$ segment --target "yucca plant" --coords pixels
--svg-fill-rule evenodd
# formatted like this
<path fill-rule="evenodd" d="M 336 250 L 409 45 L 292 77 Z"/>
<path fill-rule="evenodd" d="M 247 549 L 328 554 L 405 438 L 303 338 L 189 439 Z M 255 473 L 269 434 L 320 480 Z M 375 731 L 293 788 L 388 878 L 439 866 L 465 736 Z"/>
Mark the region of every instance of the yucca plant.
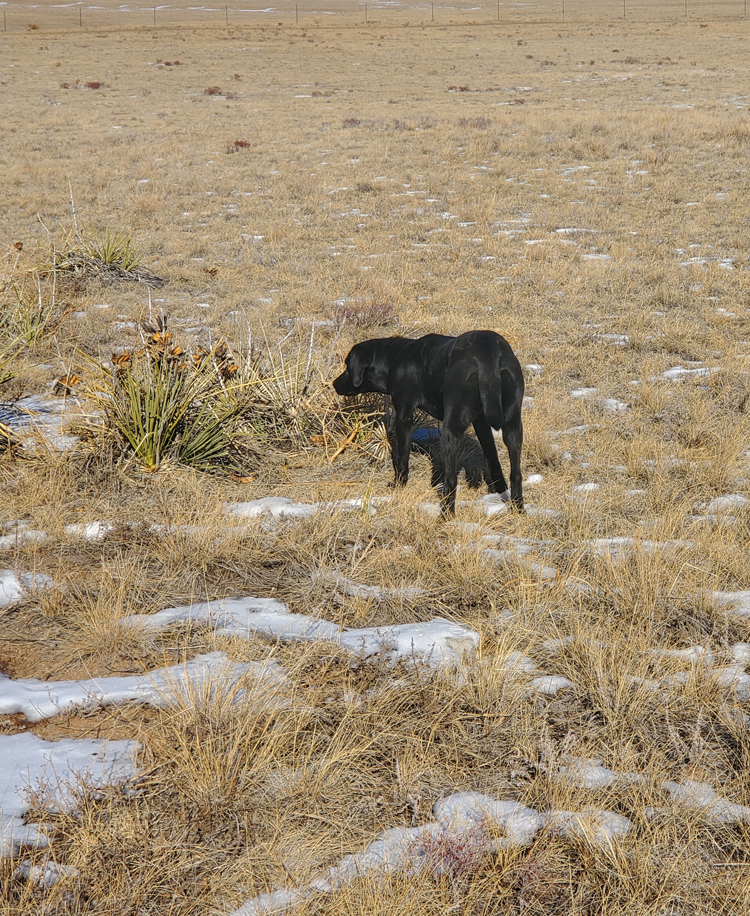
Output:
<path fill-rule="evenodd" d="M 102 232 L 92 227 L 82 233 L 77 228 L 67 234 L 59 245 L 51 241 L 41 260 L 33 270 L 38 274 L 63 279 L 85 280 L 97 278 L 107 283 L 126 281 L 131 282 L 141 282 L 150 287 L 160 287 L 168 281 L 142 266 L 142 251 L 133 238 L 131 231 L 125 227 L 115 230 L 108 228 Z"/>
<path fill-rule="evenodd" d="M 145 346 L 139 350 L 122 353 L 114 357 L 111 370 L 88 358 L 90 378 L 86 389 L 103 414 L 105 429 L 115 433 L 125 448 L 148 470 L 157 471 L 166 458 L 207 472 L 231 466 L 230 453 L 234 442 L 241 436 L 241 415 L 245 405 L 240 386 L 232 381 L 226 366 L 227 361 L 226 348 L 221 344 L 209 351 L 200 351 L 191 361 L 181 348 L 173 343 L 166 319 L 161 317 L 156 324 L 143 326 L 146 335 Z"/>
<path fill-rule="evenodd" d="M 88 234 L 82 237 L 80 244 L 80 248 L 83 254 L 100 262 L 105 265 L 117 267 L 125 271 L 135 270 L 140 264 L 142 259 L 142 253 L 133 239 L 131 232 L 124 228 L 113 230 L 107 228 L 103 234 L 90 230 Z"/>

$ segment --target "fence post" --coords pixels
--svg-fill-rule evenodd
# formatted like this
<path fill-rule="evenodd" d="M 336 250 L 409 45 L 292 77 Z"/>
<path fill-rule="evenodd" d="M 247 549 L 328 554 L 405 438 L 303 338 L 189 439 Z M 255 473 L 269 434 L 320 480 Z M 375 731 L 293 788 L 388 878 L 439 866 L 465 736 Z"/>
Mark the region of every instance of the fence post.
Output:
<path fill-rule="evenodd" d="M 500 20 L 500 0 L 498 0 L 497 7 L 497 18 L 499 22 Z"/>
<path fill-rule="evenodd" d="M 299 22 L 298 10 L 298 6 L 299 5 L 295 4 L 295 20 L 297 25 Z"/>
<path fill-rule="evenodd" d="M 565 0 L 562 0 L 562 18 L 564 21 L 565 17 Z"/>
<path fill-rule="evenodd" d="M 435 22 L 434 21 L 434 2 L 432 2 L 431 5 L 431 21 Z"/>
<path fill-rule="evenodd" d="M 369 22 L 368 21 L 368 16 L 367 3 L 364 4 L 365 18 L 365 23 Z"/>
<path fill-rule="evenodd" d="M 228 6 L 225 6 L 225 11 L 226 23 L 227 27 L 229 23 L 228 18 Z"/>
<path fill-rule="evenodd" d="M 79 27 L 82 28 L 82 8 L 83 7 L 79 6 Z"/>
<path fill-rule="evenodd" d="M 156 26 L 156 6 L 154 6 L 153 10 L 154 26 Z"/>

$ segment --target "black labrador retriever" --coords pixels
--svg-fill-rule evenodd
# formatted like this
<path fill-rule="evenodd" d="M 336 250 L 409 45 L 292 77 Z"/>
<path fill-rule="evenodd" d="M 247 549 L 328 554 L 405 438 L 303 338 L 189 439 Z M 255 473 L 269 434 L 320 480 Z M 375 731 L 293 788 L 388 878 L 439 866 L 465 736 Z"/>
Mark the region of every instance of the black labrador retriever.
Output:
<path fill-rule="evenodd" d="M 346 357 L 346 370 L 332 382 L 338 395 L 349 396 L 374 391 L 391 395 L 395 411 L 395 421 L 391 441 L 396 486 L 407 483 L 414 410 L 420 409 L 443 422 L 441 435 L 444 469 L 441 497 L 443 515 L 454 514 L 458 471 L 458 455 L 465 429 L 472 423 L 487 462 L 491 492 L 506 494 L 507 486 L 499 460 L 492 429 L 500 429 L 510 457 L 510 499 L 513 506 L 523 511 L 521 456 L 523 434 L 521 412 L 524 390 L 524 379 L 520 364 L 507 340 L 493 331 L 479 330 L 452 337 L 432 334 L 416 339 L 397 337 L 368 340 L 355 345 Z"/>

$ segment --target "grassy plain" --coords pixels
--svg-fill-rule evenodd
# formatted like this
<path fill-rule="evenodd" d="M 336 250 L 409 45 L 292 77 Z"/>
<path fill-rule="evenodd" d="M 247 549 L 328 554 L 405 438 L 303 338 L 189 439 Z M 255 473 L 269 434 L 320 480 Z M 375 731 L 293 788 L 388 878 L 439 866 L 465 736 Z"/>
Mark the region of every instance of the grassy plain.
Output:
<path fill-rule="evenodd" d="M 628 815 L 636 828 L 611 846 L 541 832 L 530 847 L 502 849 L 452 873 L 365 880 L 300 905 L 298 913 L 684 915 L 750 912 L 750 829 L 676 802 L 663 782 L 706 781 L 731 802 L 750 804 L 748 702 L 704 666 L 662 652 L 699 645 L 725 665 L 735 644 L 750 641 L 748 622 L 714 606 L 704 590 L 750 588 L 750 513 L 739 507 L 734 524 L 697 520 L 714 496 L 750 494 L 750 228 L 747 203 L 750 138 L 747 21 L 427 23 L 407 27 L 384 12 L 365 29 L 322 17 L 299 25 L 110 30 L 104 12 L 100 30 L 34 30 L 0 35 L 2 253 L 6 292 L 74 230 L 129 230 L 148 267 L 171 282 L 149 298 L 142 284 L 62 283 L 55 293 L 67 319 L 25 353 L 3 397 L 42 392 L 76 363 L 76 349 L 104 357 L 138 343 L 137 321 L 163 311 L 185 349 L 226 339 L 239 355 L 284 343 L 285 353 L 313 353 L 309 411 L 320 420 L 335 401 L 326 386 L 352 342 L 364 337 L 492 327 L 512 340 L 528 374 L 524 473 L 543 476 L 526 494 L 529 507 L 555 511 L 484 518 L 469 504 L 458 518 L 532 543 L 532 554 L 559 571 L 556 580 L 541 583 L 525 565 L 479 557 L 475 533 L 427 518 L 418 503 L 434 500 L 425 459 L 413 458 L 413 480 L 390 507 L 374 516 L 347 513 L 216 538 L 228 525 L 223 503 L 274 494 L 306 501 L 389 492 L 390 469 L 353 447 L 331 461 L 317 429 L 294 446 L 268 442 L 244 482 L 166 466 L 151 475 L 82 446 L 74 452 L 0 464 L 0 523 L 23 519 L 53 537 L 4 551 L 0 566 L 48 573 L 58 586 L 0 613 L 0 667 L 12 677 L 67 678 L 143 672 L 219 646 L 239 661 L 275 657 L 291 674 L 288 705 L 273 714 L 214 696 L 169 712 L 130 707 L 58 717 L 32 726 L 43 737 L 95 735 L 138 738 L 145 775 L 134 798 L 113 791 L 59 817 L 52 847 L 27 856 L 72 865 L 80 872 L 46 892 L 12 877 L 14 862 L 0 861 L 0 908 L 6 913 L 181 914 L 224 912 L 267 889 L 301 886 L 390 827 L 425 823 L 440 796 L 471 788 L 544 810 L 596 806 Z M 118 618 L 211 597 L 242 594 L 280 597 L 295 611 L 354 626 L 446 617 L 478 630 L 482 648 L 462 677 L 352 664 L 329 647 L 220 639 L 196 627 L 150 639 L 122 630 Z M 608 768 L 644 776 L 640 783 L 585 790 L 559 777 L 573 758 L 600 758 Z M 321 573 L 340 573 L 369 585 L 418 584 L 426 598 L 375 602 L 339 594 Z M 528 693 L 529 674 L 502 666 L 513 650 L 576 685 L 552 698 Z M 98 544 L 66 538 L 64 525 L 100 519 L 144 523 L 143 530 L 120 527 Z M 617 536 L 674 544 L 622 558 L 590 549 L 592 539 Z M 203 526 L 203 533 L 154 536 L 151 524 Z M 664 371 L 701 365 L 717 371 L 670 381 Z M 0 722 L 6 733 L 31 727 L 15 718 Z"/>

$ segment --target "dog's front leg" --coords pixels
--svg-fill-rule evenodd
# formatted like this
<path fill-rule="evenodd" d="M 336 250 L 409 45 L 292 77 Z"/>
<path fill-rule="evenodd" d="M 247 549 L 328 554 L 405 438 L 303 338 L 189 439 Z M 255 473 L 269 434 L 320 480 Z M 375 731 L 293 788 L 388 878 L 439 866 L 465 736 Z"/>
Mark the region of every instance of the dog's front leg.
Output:
<path fill-rule="evenodd" d="M 394 486 L 398 487 L 406 484 L 408 480 L 411 439 L 414 424 L 412 415 L 402 416 L 397 410 L 395 421 L 389 437 L 391 445 L 392 459 L 395 474 Z"/>

